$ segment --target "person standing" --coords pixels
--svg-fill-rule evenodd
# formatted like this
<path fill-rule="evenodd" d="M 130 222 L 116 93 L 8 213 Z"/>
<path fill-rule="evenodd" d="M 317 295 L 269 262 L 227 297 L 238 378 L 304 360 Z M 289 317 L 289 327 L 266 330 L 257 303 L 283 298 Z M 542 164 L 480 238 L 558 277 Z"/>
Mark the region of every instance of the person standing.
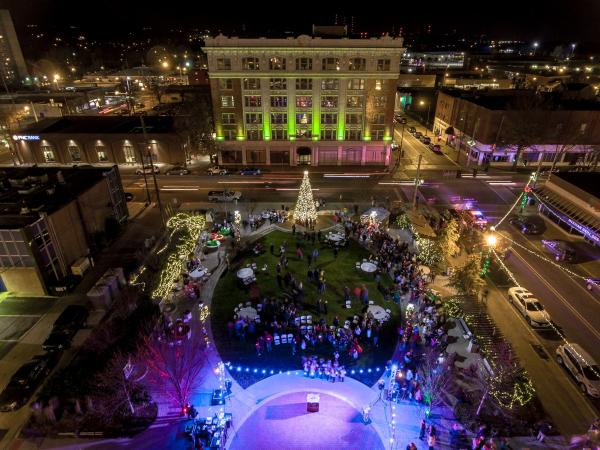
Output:
<path fill-rule="evenodd" d="M 312 262 L 315 263 L 316 263 L 318 256 L 318 251 L 316 247 L 313 249 L 312 256 Z"/>
<path fill-rule="evenodd" d="M 419 438 L 420 440 L 424 440 L 427 428 L 427 424 L 425 420 L 426 419 L 423 419 L 420 426 L 420 431 Z"/>

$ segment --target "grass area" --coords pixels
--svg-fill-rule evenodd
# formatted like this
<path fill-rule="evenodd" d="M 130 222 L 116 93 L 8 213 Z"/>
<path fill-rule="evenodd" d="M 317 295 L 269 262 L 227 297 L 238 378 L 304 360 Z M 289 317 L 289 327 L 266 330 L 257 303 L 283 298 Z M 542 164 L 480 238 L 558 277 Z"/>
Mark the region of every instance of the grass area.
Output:
<path fill-rule="evenodd" d="M 276 265 L 279 259 L 279 247 L 285 240 L 288 244 L 286 255 L 288 259 L 288 269 L 298 281 L 303 281 L 305 293 L 305 308 L 301 313 L 312 314 L 314 324 L 324 317 L 330 326 L 334 317 L 338 315 L 341 321 L 363 313 L 363 305 L 352 295 L 352 309 L 346 309 L 343 300 L 344 287 L 348 286 L 352 292 L 356 286 L 366 285 L 369 292 L 369 299 L 381 306 L 392 311 L 392 318 L 385 323 L 381 330 L 378 349 L 364 342 L 360 342 L 364 350 L 358 361 L 351 360 L 346 352 L 340 352 L 340 363 L 346 365 L 348 374 L 368 384 L 373 382 L 381 375 L 381 371 L 393 353 L 396 341 L 396 325 L 400 319 L 400 307 L 391 301 L 385 302 L 382 294 L 378 289 L 373 275 L 356 270 L 355 263 L 369 256 L 368 251 L 353 241 L 335 257 L 333 251 L 324 244 L 305 242 L 301 236 L 282 232 L 273 232 L 260 239 L 267 252 L 257 256 L 250 252 L 242 253 L 236 260 L 232 261 L 230 270 L 223 275 L 214 292 L 211 312 L 212 328 L 217 347 L 224 361 L 243 368 L 241 372 L 231 371 L 238 381 L 246 386 L 269 374 L 271 370 L 275 372 L 301 369 L 301 355 L 320 355 L 331 359 L 334 348 L 327 342 L 316 345 L 314 349 L 308 345 L 304 353 L 299 349 L 293 357 L 289 345 L 273 346 L 273 351 L 258 357 L 255 348 L 256 338 L 262 330 L 258 329 L 254 336 L 248 336 L 245 342 L 228 336 L 227 323 L 233 319 L 234 308 L 239 304 L 250 300 L 249 290 L 241 285 L 236 277 L 237 270 L 254 261 L 260 269 L 266 263 L 269 269 L 265 272 L 255 271 L 261 298 L 267 297 L 281 299 L 284 291 L 276 285 Z M 325 294 L 320 296 L 317 291 L 317 285 L 307 280 L 308 262 L 306 255 L 316 247 L 320 253 L 315 266 L 324 271 L 327 287 Z M 328 302 L 328 313 L 319 315 L 316 306 L 319 297 Z M 382 275 L 382 286 L 392 287 L 392 280 L 386 275 Z M 300 261 L 295 254 L 297 244 L 302 248 L 305 257 Z M 275 256 L 268 251 L 272 243 L 275 249 Z M 254 307 L 258 300 L 252 300 Z M 288 331 L 295 332 L 295 327 Z M 245 367 L 251 368 L 247 373 Z M 256 367 L 257 373 L 252 372 Z"/>

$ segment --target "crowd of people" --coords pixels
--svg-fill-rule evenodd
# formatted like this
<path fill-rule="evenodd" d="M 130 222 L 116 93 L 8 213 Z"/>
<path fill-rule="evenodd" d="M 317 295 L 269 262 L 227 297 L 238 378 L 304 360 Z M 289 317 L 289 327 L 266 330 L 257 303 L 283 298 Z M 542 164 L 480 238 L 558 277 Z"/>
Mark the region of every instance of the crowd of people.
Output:
<path fill-rule="evenodd" d="M 311 378 L 318 378 L 335 383 L 336 381 L 343 382 L 346 374 L 346 370 L 344 366 L 339 364 L 339 353 L 335 352 L 333 360 L 315 356 L 306 357 L 302 357 L 302 364 L 304 372 L 304 376 Z"/>

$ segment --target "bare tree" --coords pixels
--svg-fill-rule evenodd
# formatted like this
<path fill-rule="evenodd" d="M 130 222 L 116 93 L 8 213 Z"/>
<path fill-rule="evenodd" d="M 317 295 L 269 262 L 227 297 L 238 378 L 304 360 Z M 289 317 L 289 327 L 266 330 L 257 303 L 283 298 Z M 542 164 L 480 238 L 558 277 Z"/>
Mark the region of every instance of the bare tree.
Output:
<path fill-rule="evenodd" d="M 422 362 L 421 369 L 423 376 L 423 380 L 422 384 L 423 390 L 423 398 L 428 409 L 444 404 L 444 394 L 450 386 L 452 379 L 453 360 L 449 356 L 445 357 L 443 361 L 439 359 L 440 353 L 436 348 L 429 348 L 425 354 Z"/>
<path fill-rule="evenodd" d="M 201 381 L 201 372 L 206 363 L 206 357 L 205 353 L 206 345 L 205 335 L 200 327 L 196 327 L 191 333 L 191 337 L 180 340 L 174 340 L 171 336 L 158 333 L 148 336 L 142 349 L 144 361 L 149 370 L 147 380 L 152 390 L 161 390 L 182 407 L 187 405 L 191 394 Z"/>

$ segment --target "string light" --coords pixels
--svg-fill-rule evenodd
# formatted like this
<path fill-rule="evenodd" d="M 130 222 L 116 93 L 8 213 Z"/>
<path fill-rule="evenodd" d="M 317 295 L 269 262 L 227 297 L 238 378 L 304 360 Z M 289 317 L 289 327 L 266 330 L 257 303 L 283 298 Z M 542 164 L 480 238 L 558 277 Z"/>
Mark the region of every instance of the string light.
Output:
<path fill-rule="evenodd" d="M 166 297 L 171 291 L 174 283 L 179 277 L 184 267 L 185 262 L 189 256 L 195 249 L 198 236 L 206 224 L 204 215 L 194 215 L 187 213 L 179 213 L 169 219 L 167 223 L 167 229 L 171 231 L 169 238 L 173 239 L 176 233 L 180 234 L 174 250 L 168 257 L 165 266 L 161 272 L 158 285 L 152 293 L 153 298 Z"/>
<path fill-rule="evenodd" d="M 303 224 L 307 224 L 317 219 L 317 213 L 311 187 L 308 175 L 308 171 L 304 171 L 304 176 L 300 188 L 293 216 L 295 221 L 297 221 Z"/>

